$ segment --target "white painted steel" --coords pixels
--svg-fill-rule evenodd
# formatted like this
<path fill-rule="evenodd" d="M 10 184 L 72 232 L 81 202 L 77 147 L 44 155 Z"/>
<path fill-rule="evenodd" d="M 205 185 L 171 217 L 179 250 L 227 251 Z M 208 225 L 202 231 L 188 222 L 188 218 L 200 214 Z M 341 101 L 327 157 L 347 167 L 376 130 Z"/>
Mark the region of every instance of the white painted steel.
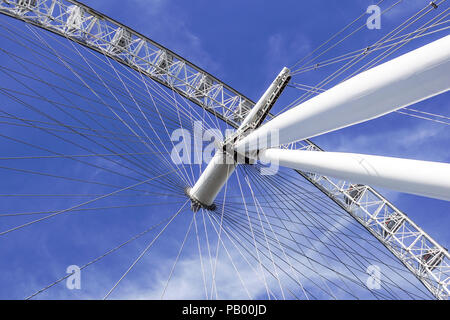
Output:
<path fill-rule="evenodd" d="M 189 196 L 200 203 L 202 205 L 207 207 L 213 205 L 215 198 L 227 181 L 230 175 L 234 172 L 236 165 L 233 158 L 228 153 L 217 151 L 213 158 L 208 165 L 192 189 L 189 190 Z"/>
<path fill-rule="evenodd" d="M 262 126 L 237 143 L 237 148 L 240 153 L 258 148 L 258 142 L 269 136 L 271 130 L 279 130 L 279 141 L 269 141 L 268 147 L 273 147 L 305 139 L 376 118 L 388 113 L 444 92 L 450 89 L 450 35 L 449 35 L 355 76 L 345 81 L 317 96 L 285 112 Z"/>
<path fill-rule="evenodd" d="M 377 186 L 399 191 L 450 201 L 450 164 L 444 163 L 378 156 L 350 153 L 328 152 L 296 150 L 280 149 L 268 149 L 260 152 L 260 159 L 266 162 L 274 162 L 286 167 L 348 180 L 353 182 Z"/>
<path fill-rule="evenodd" d="M 247 125 L 257 120 L 258 113 L 260 112 L 269 100 L 272 94 L 281 93 L 277 91 L 280 80 L 290 74 L 290 70 L 287 68 L 285 66 L 276 78 L 255 105 L 250 111 L 240 125 L 239 129 L 243 128 Z"/>
<path fill-rule="evenodd" d="M 236 165 L 233 150 L 225 154 L 222 150 L 218 150 L 213 158 L 192 189 L 188 191 L 189 195 L 194 202 L 201 206 L 207 207 L 212 206 L 217 195 L 225 184 L 229 177 L 234 172 Z M 265 115 L 281 93 L 287 82 L 290 75 L 290 70 L 285 66 L 247 115 L 236 132 L 238 135 L 242 130 L 244 131 L 251 126 L 252 128 L 262 121 L 262 117 Z M 193 202 L 193 209 L 196 209 L 196 204 Z"/>

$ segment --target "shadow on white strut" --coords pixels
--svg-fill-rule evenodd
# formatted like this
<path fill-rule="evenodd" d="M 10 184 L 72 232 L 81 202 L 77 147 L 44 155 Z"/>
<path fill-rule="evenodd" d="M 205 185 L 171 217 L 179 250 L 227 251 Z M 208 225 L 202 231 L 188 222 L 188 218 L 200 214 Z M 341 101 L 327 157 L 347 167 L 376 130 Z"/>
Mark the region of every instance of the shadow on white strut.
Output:
<path fill-rule="evenodd" d="M 218 194 L 234 171 L 238 163 L 251 163 L 250 158 L 242 157 L 235 152 L 234 147 L 235 142 L 249 134 L 253 130 L 260 126 L 291 78 L 289 69 L 285 67 L 271 84 L 264 94 L 246 116 L 237 131 L 223 142 L 221 150 L 217 150 L 213 158 L 194 186 L 186 189 L 186 194 L 191 198 L 191 209 L 195 212 L 202 208 L 209 210 L 215 210 L 214 201 Z"/>

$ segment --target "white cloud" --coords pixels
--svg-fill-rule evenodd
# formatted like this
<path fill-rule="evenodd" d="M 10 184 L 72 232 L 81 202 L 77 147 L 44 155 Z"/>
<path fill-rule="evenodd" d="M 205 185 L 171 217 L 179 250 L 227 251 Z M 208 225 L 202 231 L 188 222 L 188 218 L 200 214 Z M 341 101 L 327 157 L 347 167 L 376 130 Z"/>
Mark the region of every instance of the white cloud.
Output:
<path fill-rule="evenodd" d="M 310 41 L 307 37 L 298 32 L 294 38 L 290 38 L 280 33 L 270 35 L 267 39 L 266 62 L 267 73 L 271 78 L 274 71 L 279 71 L 284 66 L 289 66 L 297 62 L 297 60 L 309 53 L 312 49 Z"/>

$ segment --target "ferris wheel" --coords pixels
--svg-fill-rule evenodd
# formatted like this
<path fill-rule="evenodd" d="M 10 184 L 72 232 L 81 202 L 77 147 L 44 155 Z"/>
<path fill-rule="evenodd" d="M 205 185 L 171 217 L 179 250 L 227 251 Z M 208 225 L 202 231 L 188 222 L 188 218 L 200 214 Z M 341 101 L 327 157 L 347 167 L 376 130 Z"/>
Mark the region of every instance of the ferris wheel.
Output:
<path fill-rule="evenodd" d="M 372 45 L 331 58 L 325 56 L 342 40 L 349 27 L 365 23 L 360 16 L 291 68 L 284 67 L 256 102 L 184 58 L 134 30 L 75 0 L 12 0 L 0 2 L 1 71 L 0 144 L 0 239 L 5 260 L 0 262 L 5 297 L 20 298 L 73 297 L 64 285 L 76 271 L 60 267 L 73 265 L 83 274 L 84 291 L 76 292 L 78 298 L 136 298 L 397 299 L 449 299 L 450 270 L 448 250 L 374 188 L 383 188 L 450 202 L 450 167 L 448 163 L 353 153 L 325 151 L 310 139 L 396 112 L 448 125 L 448 117 L 407 107 L 447 92 L 450 88 L 450 45 L 448 4 L 445 0 L 429 2 Z M 296 82 L 300 75 L 337 65 L 337 69 L 312 86 Z M 295 92 L 295 99 L 275 113 L 273 108 L 287 90 Z M 433 35 L 439 38 L 399 54 L 401 48 Z M 23 277 L 24 267 L 31 264 L 34 273 Z M 144 277 L 149 283 L 138 284 Z"/>

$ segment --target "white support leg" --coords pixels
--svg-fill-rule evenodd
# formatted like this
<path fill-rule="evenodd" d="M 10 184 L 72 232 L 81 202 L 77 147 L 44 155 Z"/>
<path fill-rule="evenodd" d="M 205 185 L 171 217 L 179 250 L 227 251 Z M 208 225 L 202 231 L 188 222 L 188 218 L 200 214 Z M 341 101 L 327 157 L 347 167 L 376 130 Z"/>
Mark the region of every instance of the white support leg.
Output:
<path fill-rule="evenodd" d="M 234 141 L 241 135 L 255 128 L 260 125 L 289 81 L 290 79 L 290 70 L 284 67 L 279 74 L 252 109 L 247 115 L 243 122 L 235 134 L 227 139 L 224 143 L 224 150 L 218 150 L 213 158 L 192 189 L 188 189 L 187 193 L 192 202 L 192 209 L 195 211 L 202 207 L 210 210 L 214 209 L 214 201 L 217 195 L 223 187 L 230 176 L 234 171 L 237 164 L 238 157 L 231 148 Z"/>
<path fill-rule="evenodd" d="M 258 142 L 270 137 L 271 130 L 279 130 L 279 140 L 275 141 L 269 140 L 269 147 L 276 147 L 280 145 L 302 140 L 372 119 L 447 91 L 450 89 L 450 35 L 449 35 L 357 75 L 297 106 L 285 112 L 263 125 L 236 144 L 239 153 L 245 154 L 246 152 L 258 149 Z"/>

